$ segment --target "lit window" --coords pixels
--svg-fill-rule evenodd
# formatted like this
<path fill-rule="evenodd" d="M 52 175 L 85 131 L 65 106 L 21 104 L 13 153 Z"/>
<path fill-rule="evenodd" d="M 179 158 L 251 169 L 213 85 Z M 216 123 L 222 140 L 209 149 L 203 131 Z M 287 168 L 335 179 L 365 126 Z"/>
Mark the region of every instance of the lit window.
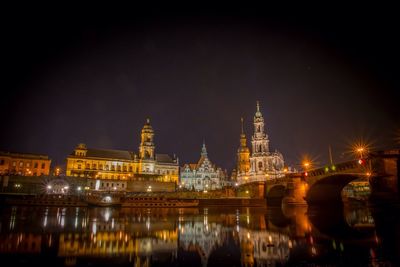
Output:
<path fill-rule="evenodd" d="M 20 167 L 23 167 L 23 163 L 22 160 L 19 164 Z"/>
<path fill-rule="evenodd" d="M 14 161 L 12 164 L 12 166 L 16 167 L 14 166 L 16 166 L 16 162 Z"/>
<path fill-rule="evenodd" d="M 28 163 L 30 162 L 26 163 L 26 167 L 30 167 L 30 163 Z"/>

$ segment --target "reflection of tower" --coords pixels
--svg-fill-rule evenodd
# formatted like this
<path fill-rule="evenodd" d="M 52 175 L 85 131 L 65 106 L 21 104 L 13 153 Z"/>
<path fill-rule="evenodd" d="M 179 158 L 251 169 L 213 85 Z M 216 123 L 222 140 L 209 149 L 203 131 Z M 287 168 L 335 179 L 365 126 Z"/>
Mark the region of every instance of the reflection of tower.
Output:
<path fill-rule="evenodd" d="M 150 121 L 148 118 L 141 132 L 141 142 L 139 148 L 140 159 L 153 159 L 154 161 L 154 154 L 155 146 L 153 138 L 154 138 L 154 132 L 151 125 L 150 126 Z"/>
<path fill-rule="evenodd" d="M 240 243 L 241 255 L 241 260 L 242 266 L 247 267 L 248 267 L 254 266 L 254 245 L 252 240 L 248 237 L 249 238 L 243 238 Z"/>
<path fill-rule="evenodd" d="M 247 146 L 247 141 L 245 133 L 244 135 L 243 124 L 243 118 L 241 118 L 241 128 L 240 143 L 240 147 L 238 148 L 237 157 L 237 172 L 238 176 L 243 175 L 244 175 L 249 171 L 250 167 L 250 161 L 249 156 L 250 158 L 250 152 L 248 147 Z"/>

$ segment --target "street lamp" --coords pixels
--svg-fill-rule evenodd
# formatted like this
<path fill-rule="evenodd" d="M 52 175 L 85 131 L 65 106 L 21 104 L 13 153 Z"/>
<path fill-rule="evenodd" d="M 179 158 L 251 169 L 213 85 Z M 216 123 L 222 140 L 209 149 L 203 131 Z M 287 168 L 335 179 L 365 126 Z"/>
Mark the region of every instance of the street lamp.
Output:
<path fill-rule="evenodd" d="M 360 158 L 363 158 L 363 154 L 366 150 L 367 149 L 363 146 L 358 146 L 357 148 L 356 146 L 355 152 L 358 153 Z"/>
<path fill-rule="evenodd" d="M 311 162 L 307 160 L 303 162 L 302 165 L 304 170 L 307 171 L 311 166 Z"/>

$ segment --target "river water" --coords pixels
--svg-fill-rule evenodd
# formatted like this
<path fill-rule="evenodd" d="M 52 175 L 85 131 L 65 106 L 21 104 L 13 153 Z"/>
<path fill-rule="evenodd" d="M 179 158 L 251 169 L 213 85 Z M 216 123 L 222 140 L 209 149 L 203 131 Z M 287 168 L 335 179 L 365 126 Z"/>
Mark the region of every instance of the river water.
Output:
<path fill-rule="evenodd" d="M 199 266 L 400 266 L 400 225 L 398 215 L 398 205 L 393 207 L 377 208 L 364 206 L 325 208 L 288 207 L 263 209 L 238 207 L 233 208 L 135 209 L 131 208 L 33 207 L 15 206 L 1 208 L 0 237 L 0 261 L 2 265 L 25 266 L 186 266 L 194 267 Z"/>

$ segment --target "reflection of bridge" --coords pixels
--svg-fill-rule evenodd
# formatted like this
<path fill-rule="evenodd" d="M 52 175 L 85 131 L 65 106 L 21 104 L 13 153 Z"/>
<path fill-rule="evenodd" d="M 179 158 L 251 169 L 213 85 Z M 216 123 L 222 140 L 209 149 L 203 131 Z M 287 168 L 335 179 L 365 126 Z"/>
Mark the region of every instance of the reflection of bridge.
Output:
<path fill-rule="evenodd" d="M 365 158 L 358 160 L 354 160 L 320 168 L 301 173 L 289 174 L 284 177 L 278 179 L 261 182 L 256 182 L 240 185 L 237 192 L 250 192 L 251 197 L 265 198 L 268 205 L 281 204 L 283 199 L 286 202 L 296 204 L 324 204 L 333 204 L 341 202 L 341 193 L 344 187 L 351 182 L 358 179 L 363 179 L 370 182 L 372 193 L 379 193 L 396 195 L 399 191 L 398 177 L 399 175 L 399 168 L 400 150 L 386 151 L 371 153 Z"/>

